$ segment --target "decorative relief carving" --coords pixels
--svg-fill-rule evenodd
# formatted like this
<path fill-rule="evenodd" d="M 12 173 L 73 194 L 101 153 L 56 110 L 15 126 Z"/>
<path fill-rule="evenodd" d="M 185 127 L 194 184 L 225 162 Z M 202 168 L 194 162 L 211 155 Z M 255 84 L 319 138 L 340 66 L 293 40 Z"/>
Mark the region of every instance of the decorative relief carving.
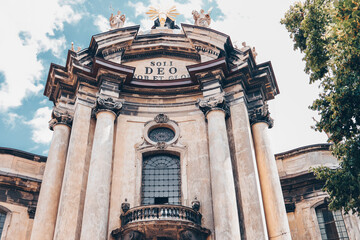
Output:
<path fill-rule="evenodd" d="M 117 15 L 114 16 L 112 13 L 109 19 L 111 29 L 115 29 L 122 28 L 124 25 L 126 18 L 124 14 L 121 15 L 121 12 L 119 11 L 118 10 Z"/>
<path fill-rule="evenodd" d="M 166 149 L 168 145 L 164 142 L 157 142 L 155 146 L 157 149 L 162 150 Z"/>
<path fill-rule="evenodd" d="M 130 203 L 127 202 L 127 199 L 124 200 L 126 201 L 121 204 L 121 208 L 124 214 L 125 213 L 130 209 Z"/>
<path fill-rule="evenodd" d="M 249 110 L 249 114 L 250 124 L 252 125 L 259 122 L 264 122 L 268 124 L 270 129 L 271 127 L 272 129 L 274 122 L 274 120 L 270 117 L 270 113 L 268 109 L 268 105 L 266 104 L 262 105 L 262 106 Z"/>
<path fill-rule="evenodd" d="M 29 205 L 27 211 L 30 219 L 34 219 L 36 211 L 36 206 L 34 205 Z"/>
<path fill-rule="evenodd" d="M 162 114 L 158 114 L 154 119 L 155 122 L 158 123 L 167 123 L 169 121 L 169 117 L 167 115 L 160 113 Z"/>
<path fill-rule="evenodd" d="M 113 113 L 117 116 L 122 108 L 123 102 L 124 101 L 116 101 L 112 98 L 110 97 L 106 97 L 98 96 L 96 102 L 97 103 L 95 108 L 94 108 L 93 112 L 95 115 L 99 112 L 104 111 L 109 111 Z"/>
<path fill-rule="evenodd" d="M 131 231 L 127 233 L 127 235 L 126 233 L 122 239 L 125 240 L 141 240 L 145 239 L 144 236 L 144 234 L 140 232 L 136 231 Z"/>
<path fill-rule="evenodd" d="M 220 95 L 213 96 L 206 98 L 202 99 L 198 99 L 196 104 L 205 115 L 205 116 L 212 110 L 221 110 L 225 112 L 226 116 L 229 116 L 230 114 L 229 108 L 227 104 L 223 94 L 218 94 Z"/>
<path fill-rule="evenodd" d="M 53 131 L 54 126 L 58 124 L 63 124 L 68 126 L 71 127 L 73 118 L 68 111 L 59 109 L 55 107 L 53 110 L 52 114 L 52 118 L 49 122 L 49 129 Z"/>
<path fill-rule="evenodd" d="M 142 150 L 151 148 L 161 150 L 163 150 L 169 147 L 177 147 L 184 148 L 184 146 L 178 142 L 180 135 L 180 130 L 178 124 L 174 121 L 170 120 L 168 116 L 162 113 L 154 117 L 154 120 L 146 122 L 143 132 L 143 141 L 135 145 L 138 150 Z"/>
<path fill-rule="evenodd" d="M 180 233 L 180 240 L 196 240 L 200 239 L 199 236 L 192 231 L 188 230 L 186 230 Z"/>
<path fill-rule="evenodd" d="M 192 13 L 194 20 L 194 25 L 204 27 L 209 27 L 210 23 L 211 23 L 211 19 L 210 14 L 212 9 L 209 9 L 207 13 L 202 9 L 201 8 L 200 13 L 195 10 L 192 11 Z"/>
<path fill-rule="evenodd" d="M 197 200 L 197 198 L 196 196 L 193 202 L 192 200 L 192 204 L 191 202 L 192 206 L 192 208 L 193 210 L 198 212 L 200 209 L 200 205 L 201 207 L 200 202 L 201 201 Z"/>

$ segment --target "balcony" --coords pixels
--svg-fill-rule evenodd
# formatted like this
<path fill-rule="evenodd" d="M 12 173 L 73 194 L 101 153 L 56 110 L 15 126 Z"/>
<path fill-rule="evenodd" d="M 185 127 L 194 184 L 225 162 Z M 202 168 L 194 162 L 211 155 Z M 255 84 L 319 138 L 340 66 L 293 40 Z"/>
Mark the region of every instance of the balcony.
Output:
<path fill-rule="evenodd" d="M 187 239 L 203 240 L 210 234 L 209 230 L 201 227 L 201 220 L 202 216 L 201 213 L 189 207 L 174 205 L 147 205 L 145 206 L 135 207 L 125 211 L 120 217 L 121 221 L 121 227 L 113 231 L 112 232 L 112 236 L 116 239 L 137 239 L 141 240 L 146 239 L 164 239 L 168 240 Z"/>

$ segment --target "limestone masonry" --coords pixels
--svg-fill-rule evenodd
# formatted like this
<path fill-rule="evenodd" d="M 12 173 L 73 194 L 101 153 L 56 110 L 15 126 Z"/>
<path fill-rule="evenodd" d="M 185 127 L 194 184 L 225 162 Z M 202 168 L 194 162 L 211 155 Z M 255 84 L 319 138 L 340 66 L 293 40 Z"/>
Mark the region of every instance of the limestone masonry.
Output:
<path fill-rule="evenodd" d="M 50 127 L 53 135 L 48 158 L 12 149 L 0 148 L 0 240 L 116 240 L 179 240 L 194 239 L 198 240 L 323 239 L 360 239 L 360 222 L 358 217 L 327 209 L 327 193 L 321 190 L 323 184 L 308 169 L 322 165 L 338 167 L 337 160 L 331 155 L 328 143 L 303 147 L 275 155 L 270 148 L 268 130 L 274 124 L 266 104 L 280 93 L 271 62 L 257 63 L 255 50 L 244 43 L 242 48 L 235 47 L 229 36 L 210 28 L 211 12 L 193 11 L 195 24 L 175 24 L 176 8 L 165 12 L 152 8 L 148 13 L 154 21 L 153 29 L 140 31 L 138 26 L 124 27 L 125 15 L 120 12 L 110 17 L 111 30 L 92 36 L 88 48 L 81 50 L 69 50 L 65 67 L 51 64 L 44 93 L 54 105 Z"/>

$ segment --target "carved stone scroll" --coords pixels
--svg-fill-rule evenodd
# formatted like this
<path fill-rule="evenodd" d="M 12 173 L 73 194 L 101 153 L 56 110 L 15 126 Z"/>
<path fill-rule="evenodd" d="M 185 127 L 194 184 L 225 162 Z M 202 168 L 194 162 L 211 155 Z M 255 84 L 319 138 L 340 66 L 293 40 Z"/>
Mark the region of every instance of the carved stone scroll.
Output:
<path fill-rule="evenodd" d="M 274 123 L 274 120 L 270 117 L 270 113 L 268 109 L 268 105 L 266 104 L 262 105 L 262 106 L 249 110 L 249 114 L 250 124 L 252 125 L 259 122 L 264 122 L 268 124 L 269 128 L 272 128 Z"/>
<path fill-rule="evenodd" d="M 226 116 L 229 116 L 230 114 L 229 108 L 223 95 L 222 94 L 218 94 L 220 95 L 213 96 L 206 98 L 202 99 L 198 99 L 198 100 L 196 104 L 205 115 L 206 116 L 210 111 L 215 110 L 221 110 L 225 112 Z"/>
<path fill-rule="evenodd" d="M 106 98 L 101 96 L 98 96 L 96 102 L 97 103 L 95 108 L 94 108 L 93 112 L 95 115 L 99 112 L 104 111 L 109 111 L 113 113 L 114 113 L 117 117 L 120 112 L 121 108 L 122 110 L 123 101 L 115 101 L 113 98 L 109 97 Z"/>
<path fill-rule="evenodd" d="M 73 118 L 68 111 L 57 109 L 59 108 L 54 108 L 52 114 L 52 118 L 49 122 L 49 129 L 53 131 L 54 126 L 58 124 L 63 124 L 68 126 L 71 127 Z"/>

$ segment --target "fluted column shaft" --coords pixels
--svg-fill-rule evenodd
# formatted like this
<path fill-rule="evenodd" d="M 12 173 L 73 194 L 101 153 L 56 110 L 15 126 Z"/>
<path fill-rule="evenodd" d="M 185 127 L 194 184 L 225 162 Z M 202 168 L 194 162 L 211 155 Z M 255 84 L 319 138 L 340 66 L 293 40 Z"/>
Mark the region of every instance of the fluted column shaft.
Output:
<path fill-rule="evenodd" d="M 38 203 L 31 236 L 31 240 L 36 240 L 40 239 L 45 240 L 52 240 L 54 232 L 62 183 L 66 159 L 66 156 L 69 142 L 71 117 L 65 114 L 54 118 L 50 123 L 50 128 L 54 131 L 53 134 L 48 156 L 42 181 Z"/>
<path fill-rule="evenodd" d="M 83 207 L 83 200 L 86 184 L 86 178 L 87 174 L 85 174 L 86 154 L 89 136 L 91 115 L 92 108 L 81 103 L 78 103 L 76 107 L 74 117 L 70 139 L 66 163 L 62 188 L 56 226 L 54 235 L 54 239 L 59 240 L 72 240 L 79 239 L 81 226 Z"/>
<path fill-rule="evenodd" d="M 88 181 L 84 209 L 83 222 L 81 234 L 81 239 L 85 240 L 89 239 L 100 240 L 105 240 L 107 236 L 108 215 L 109 207 L 110 189 L 111 173 L 113 150 L 114 127 L 115 113 L 110 111 L 101 111 L 97 113 L 97 119 L 89 171 Z"/>
<path fill-rule="evenodd" d="M 211 183 L 215 232 L 215 239 L 228 240 L 241 239 L 236 197 L 232 165 L 231 161 L 229 145 L 225 120 L 226 114 L 228 109 L 224 98 L 221 96 L 209 97 L 197 102 L 201 110 L 205 113 L 208 123 L 209 152 L 210 158 Z"/>
<path fill-rule="evenodd" d="M 268 231 L 269 239 L 274 240 L 286 240 L 291 239 L 290 231 L 283 197 L 282 190 L 274 155 L 271 149 L 267 131 L 268 131 L 268 123 L 264 122 L 257 122 L 252 125 L 252 130 L 255 149 L 257 163 L 263 200 Z"/>

